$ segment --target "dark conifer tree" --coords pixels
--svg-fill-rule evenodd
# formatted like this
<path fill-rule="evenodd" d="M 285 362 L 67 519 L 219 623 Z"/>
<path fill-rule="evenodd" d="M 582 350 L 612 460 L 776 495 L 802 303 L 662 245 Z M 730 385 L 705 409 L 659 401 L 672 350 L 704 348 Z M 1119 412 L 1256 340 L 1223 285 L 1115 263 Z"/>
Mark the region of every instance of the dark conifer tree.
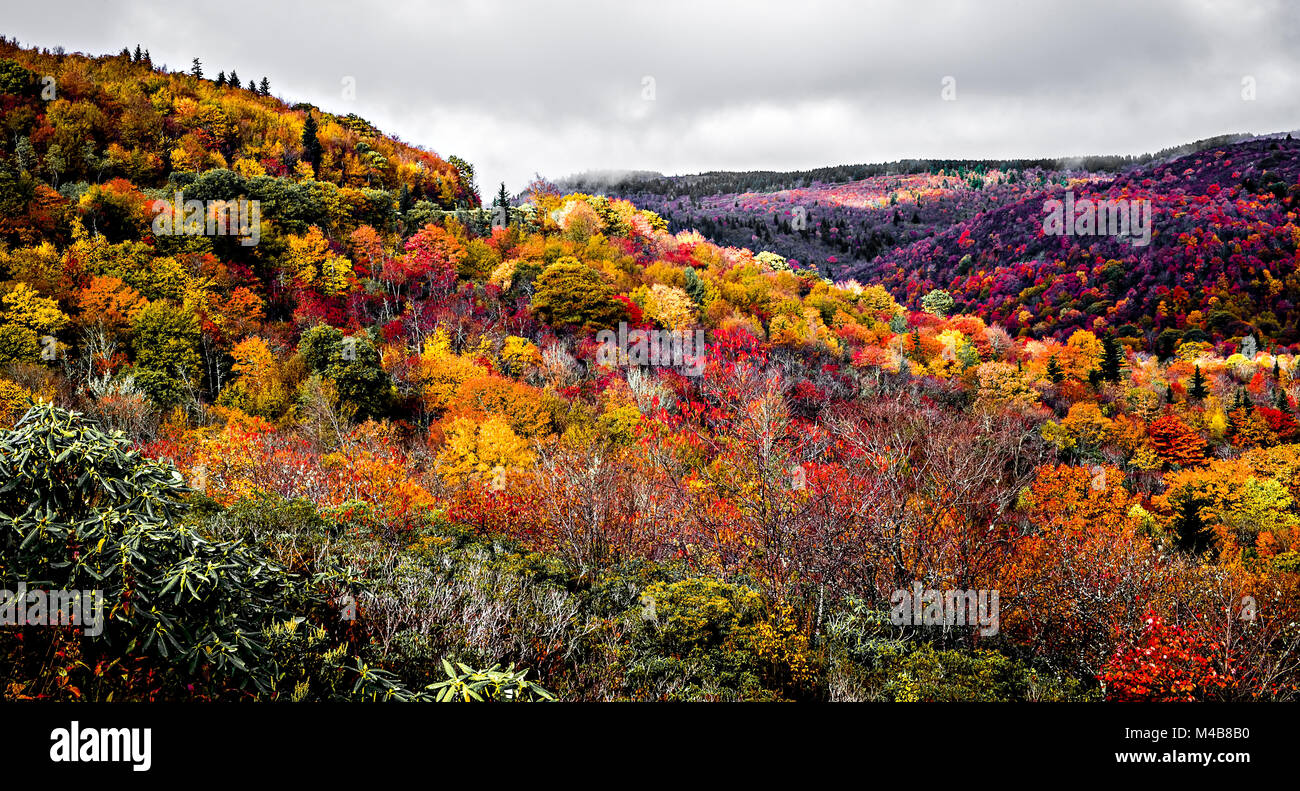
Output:
<path fill-rule="evenodd" d="M 1054 353 L 1049 359 L 1047 365 L 1047 374 L 1050 381 L 1056 385 L 1064 381 L 1065 377 L 1064 371 L 1061 368 L 1057 357 Z"/>
<path fill-rule="evenodd" d="M 1120 381 L 1123 364 L 1123 355 L 1120 345 L 1113 335 L 1109 333 L 1102 338 L 1102 358 L 1100 366 L 1102 378 L 1106 381 L 1115 382 Z"/>
<path fill-rule="evenodd" d="M 1189 390 L 1189 395 L 1198 400 L 1203 400 L 1208 394 L 1205 379 L 1198 364 L 1195 368 L 1191 386 Z"/>
<path fill-rule="evenodd" d="M 318 127 L 313 114 L 308 110 L 301 139 L 303 152 L 301 158 L 315 168 L 319 163 L 321 151 L 321 145 L 317 135 Z"/>

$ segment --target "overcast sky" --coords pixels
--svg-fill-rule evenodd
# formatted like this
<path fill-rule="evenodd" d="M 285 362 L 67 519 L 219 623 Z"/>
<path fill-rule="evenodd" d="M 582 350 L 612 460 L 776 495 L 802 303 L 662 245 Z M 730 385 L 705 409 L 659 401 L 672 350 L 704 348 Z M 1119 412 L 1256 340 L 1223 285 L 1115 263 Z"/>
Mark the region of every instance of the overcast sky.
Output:
<path fill-rule="evenodd" d="M 545 2 L 366 0 L 358 2 L 239 0 L 198 3 L 97 1 L 6 2 L 0 32 L 30 44 L 100 54 L 141 43 L 157 63 L 184 70 L 197 55 L 209 76 L 235 68 L 243 82 L 268 76 L 274 93 L 290 102 L 308 101 L 336 114 L 355 112 L 388 133 L 446 156 L 455 153 L 475 164 L 484 194 L 502 180 L 517 193 L 537 171 L 551 179 L 593 169 L 642 169 L 674 174 L 719 169 L 793 169 L 914 157 L 1024 157 L 1146 152 L 1223 133 L 1293 130 L 1300 126 L 1300 2 L 976 0 L 883 2 L 798 0 Z M 1253 78 L 1255 100 L 1243 100 L 1243 79 Z M 345 77 L 355 78 L 355 99 L 343 97 Z M 956 100 L 942 98 L 947 76 Z"/>

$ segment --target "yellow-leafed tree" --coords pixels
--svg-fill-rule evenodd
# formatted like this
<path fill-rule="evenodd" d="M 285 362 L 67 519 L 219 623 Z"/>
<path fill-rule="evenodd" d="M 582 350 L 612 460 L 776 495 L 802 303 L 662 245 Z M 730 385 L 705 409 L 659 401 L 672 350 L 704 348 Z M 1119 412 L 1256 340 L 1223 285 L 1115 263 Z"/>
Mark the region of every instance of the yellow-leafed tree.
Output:
<path fill-rule="evenodd" d="M 533 455 L 527 441 L 517 435 L 503 417 L 491 416 L 481 423 L 464 417 L 455 419 L 447 432 L 447 442 L 439 456 L 442 477 L 449 482 L 466 482 L 472 480 L 490 480 L 496 475 L 532 465 Z"/>

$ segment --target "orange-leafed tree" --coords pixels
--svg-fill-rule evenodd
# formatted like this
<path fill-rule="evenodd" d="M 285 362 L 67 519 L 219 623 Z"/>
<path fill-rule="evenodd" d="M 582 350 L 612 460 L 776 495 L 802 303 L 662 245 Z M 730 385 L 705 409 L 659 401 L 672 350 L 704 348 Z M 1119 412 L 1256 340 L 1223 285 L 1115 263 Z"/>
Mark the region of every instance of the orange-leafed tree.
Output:
<path fill-rule="evenodd" d="M 402 254 L 384 261 L 378 276 L 389 295 L 400 301 L 404 295 L 416 290 L 426 296 L 441 297 L 454 285 L 459 264 L 468 256 L 464 244 L 448 230 L 431 223 L 422 228 L 406 242 Z"/>
<path fill-rule="evenodd" d="M 99 326 L 106 331 L 114 334 L 129 326 L 139 312 L 148 302 L 140 293 L 117 277 L 109 276 L 93 276 L 77 296 L 79 309 L 78 323 L 87 328 Z"/>
<path fill-rule="evenodd" d="M 1190 429 L 1176 414 L 1168 413 L 1153 421 L 1149 429 L 1152 446 L 1165 464 L 1185 467 L 1198 465 L 1205 461 L 1207 450 L 1207 444 L 1201 437 Z"/>
<path fill-rule="evenodd" d="M 540 437 L 552 432 L 553 419 L 544 393 L 536 388 L 502 377 L 489 375 L 470 378 L 463 382 L 448 405 L 446 418 L 450 420 L 465 416 L 479 421 L 489 416 L 499 417 L 507 422 L 515 433 L 527 438 Z"/>
<path fill-rule="evenodd" d="M 1088 675 L 1097 673 L 1137 625 L 1148 607 L 1170 608 L 1174 603 L 1171 573 L 1146 531 L 1151 518 L 1124 487 L 1121 471 L 1112 465 L 1097 468 L 1049 465 L 1039 468 L 1037 476 L 1020 501 L 1024 535 L 1013 544 L 1000 571 L 1002 631 L 1047 662 L 1065 670 Z"/>

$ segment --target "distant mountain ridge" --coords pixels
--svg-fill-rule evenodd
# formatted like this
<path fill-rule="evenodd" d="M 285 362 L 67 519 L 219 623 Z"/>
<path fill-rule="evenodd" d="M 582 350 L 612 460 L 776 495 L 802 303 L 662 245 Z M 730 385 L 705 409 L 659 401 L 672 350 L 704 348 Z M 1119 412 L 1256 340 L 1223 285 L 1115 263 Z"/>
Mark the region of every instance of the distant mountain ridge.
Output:
<path fill-rule="evenodd" d="M 1256 137 L 1245 132 L 1212 137 L 1142 155 L 1093 155 L 1047 158 L 990 159 L 916 158 L 889 162 L 833 165 L 807 170 L 785 171 L 711 171 L 695 174 L 668 176 L 655 171 L 637 170 L 609 170 L 587 171 L 560 179 L 556 183 L 564 189 L 595 194 L 655 193 L 671 197 L 686 195 L 693 197 L 755 191 L 766 191 L 848 183 L 882 175 L 909 175 L 946 170 L 1037 169 L 1059 171 L 1073 170 L 1114 172 Z"/>
<path fill-rule="evenodd" d="M 1257 138 L 1154 163 L 1105 180 L 1070 184 L 1074 198 L 1150 200 L 1154 232 L 1150 246 L 1136 247 L 1129 240 L 1103 236 L 1048 236 L 1043 231 L 1044 201 L 1062 197 L 1068 188 L 1058 185 L 978 215 L 910 245 L 895 248 L 846 272 L 846 276 L 883 284 L 900 299 L 917 308 L 921 296 L 935 287 L 950 291 L 959 309 L 974 312 L 1013 331 L 1062 336 L 1075 329 L 1114 328 L 1124 337 L 1143 338 L 1169 350 L 1181 339 L 1234 340 L 1253 334 L 1259 339 L 1290 345 L 1300 339 L 1300 277 L 1297 273 L 1297 250 L 1300 245 L 1300 143 L 1290 138 Z"/>
<path fill-rule="evenodd" d="M 1300 147 L 1288 132 L 1256 136 L 1236 134 L 1204 139 L 1139 157 L 1087 157 L 1061 160 L 955 161 L 910 160 L 886 164 L 832 167 L 796 172 L 717 173 L 604 181 L 571 176 L 565 187 L 626 198 L 665 217 L 673 231 L 695 230 L 718 244 L 772 251 L 832 279 L 884 284 L 898 300 L 919 310 L 921 296 L 933 289 L 950 290 L 957 308 L 1028 334 L 1066 336 L 1075 329 L 1112 330 L 1139 347 L 1154 344 L 1167 351 L 1185 339 L 1235 343 L 1249 334 L 1266 343 L 1300 342 L 1297 207 L 1300 184 Z M 1155 234 L 1146 248 L 1112 237 L 1046 236 L 1043 230 L 1044 201 L 1062 198 L 1068 191 L 1080 198 L 1150 200 Z"/>

